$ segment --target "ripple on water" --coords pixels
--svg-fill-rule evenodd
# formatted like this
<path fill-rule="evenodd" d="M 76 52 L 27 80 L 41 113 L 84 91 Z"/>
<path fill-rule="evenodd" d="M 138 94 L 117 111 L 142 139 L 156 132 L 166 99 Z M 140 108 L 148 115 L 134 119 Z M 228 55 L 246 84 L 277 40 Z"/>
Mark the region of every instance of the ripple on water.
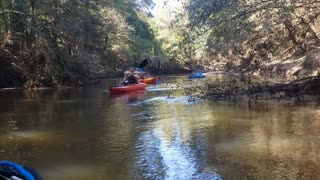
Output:
<path fill-rule="evenodd" d="M 140 106 L 145 104 L 161 102 L 169 104 L 182 104 L 189 105 L 196 104 L 202 102 L 202 100 L 198 98 L 189 96 L 159 96 L 161 97 L 156 97 L 144 100 L 145 101 L 133 103 L 132 102 L 131 106 Z"/>
<path fill-rule="evenodd" d="M 142 132 L 136 144 L 136 148 L 138 153 L 136 164 L 138 173 L 142 174 L 143 178 L 162 179 L 221 179 L 220 175 L 213 173 L 200 172 L 200 171 L 195 152 L 190 146 L 190 145 L 182 140 L 178 134 L 173 139 L 168 139 L 166 134 L 161 130 L 151 130 L 151 131 Z"/>
<path fill-rule="evenodd" d="M 163 87 L 153 86 L 149 86 L 148 88 L 147 86 L 147 91 L 163 91 L 176 90 L 181 89 L 181 88 L 177 86 L 167 87 Z"/>
<path fill-rule="evenodd" d="M 160 141 L 159 140 L 152 131 L 148 131 L 141 133 L 141 134 L 135 146 L 137 153 L 136 168 L 134 171 L 137 177 L 138 176 L 143 176 L 143 178 L 147 178 L 162 179 L 165 175 L 165 169 L 163 165 L 162 160 L 159 149 L 159 145 Z"/>

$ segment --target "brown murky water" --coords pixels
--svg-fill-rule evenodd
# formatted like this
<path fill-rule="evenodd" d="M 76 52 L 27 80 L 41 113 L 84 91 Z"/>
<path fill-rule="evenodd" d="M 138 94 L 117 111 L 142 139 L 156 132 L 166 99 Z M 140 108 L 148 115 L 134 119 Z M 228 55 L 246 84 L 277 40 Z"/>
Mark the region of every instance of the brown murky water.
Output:
<path fill-rule="evenodd" d="M 267 102 L 250 107 L 243 103 L 226 103 L 198 100 L 192 100 L 175 92 L 176 97 L 168 97 L 168 90 L 177 87 L 166 83 L 148 87 L 148 91 L 135 94 L 128 94 L 120 96 L 111 96 L 106 89 L 110 84 L 114 84 L 117 80 L 109 80 L 103 85 L 95 87 L 52 90 L 44 90 L 32 93 L 21 90 L 0 90 L 0 159 L 13 161 L 34 167 L 47 180 L 66 180 L 149 179 L 300 179 L 320 179 L 320 108 L 315 106 L 296 106 Z M 185 77 L 162 77 L 163 81 L 170 80 L 188 84 Z"/>

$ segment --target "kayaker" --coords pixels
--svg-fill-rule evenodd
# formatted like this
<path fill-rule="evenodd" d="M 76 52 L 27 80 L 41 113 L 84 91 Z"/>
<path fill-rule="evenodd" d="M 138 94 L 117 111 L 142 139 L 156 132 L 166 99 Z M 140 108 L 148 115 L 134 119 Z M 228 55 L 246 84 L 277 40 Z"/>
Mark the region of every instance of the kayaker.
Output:
<path fill-rule="evenodd" d="M 132 84 L 138 84 L 138 80 L 139 81 L 137 76 L 135 74 L 135 70 L 134 68 L 130 68 L 129 70 L 125 72 L 125 76 L 122 82 L 123 85 L 126 86 Z"/>

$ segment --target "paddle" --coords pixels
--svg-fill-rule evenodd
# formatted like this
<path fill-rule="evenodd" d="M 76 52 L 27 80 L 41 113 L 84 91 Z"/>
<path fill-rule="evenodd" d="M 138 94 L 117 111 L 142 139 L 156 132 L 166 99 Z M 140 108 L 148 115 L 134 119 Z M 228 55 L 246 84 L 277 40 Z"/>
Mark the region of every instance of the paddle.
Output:
<path fill-rule="evenodd" d="M 142 68 L 146 66 L 148 64 L 148 60 L 146 59 L 145 59 L 139 64 L 138 68 Z"/>

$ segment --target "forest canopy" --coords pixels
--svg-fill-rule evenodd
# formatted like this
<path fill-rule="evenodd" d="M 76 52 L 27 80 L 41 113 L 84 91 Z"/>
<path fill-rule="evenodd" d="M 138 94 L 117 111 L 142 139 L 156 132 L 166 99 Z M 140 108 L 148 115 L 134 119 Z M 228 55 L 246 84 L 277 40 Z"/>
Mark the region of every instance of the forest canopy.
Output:
<path fill-rule="evenodd" d="M 149 25 L 145 19 L 153 5 L 152 1 L 148 0 L 131 1 L 127 0 L 104 1 L 80 0 L 66 1 L 62 0 L 58 1 L 54 0 L 30 0 L 26 1 L 20 0 L 8 1 L 10 0 L 2 0 L 0 4 L 0 42 L 1 72 L 2 76 L 0 84 L 3 86 L 15 85 L 15 83 L 24 82 L 28 87 L 47 86 L 53 86 L 66 83 L 73 84 L 95 77 L 99 71 L 118 71 L 123 67 L 132 65 L 134 61 L 140 60 L 148 56 L 154 56 L 154 49 L 157 45 L 153 32 Z"/>
<path fill-rule="evenodd" d="M 23 85 L 29 87 L 55 86 L 70 84 L 81 84 L 96 78 L 107 72 L 120 72 L 124 69 L 139 63 L 142 59 L 147 58 L 151 60 L 151 66 L 166 72 L 173 67 L 185 68 L 183 66 L 201 65 L 204 69 L 219 70 L 261 71 L 266 64 L 271 62 L 304 56 L 310 56 L 309 52 L 319 48 L 320 22 L 320 2 L 313 0 L 298 1 L 292 0 L 178 0 L 174 1 L 130 0 L 26 0 L 0 0 L 0 87 L 6 87 Z M 154 13 L 157 8 L 162 8 L 161 13 Z"/>

